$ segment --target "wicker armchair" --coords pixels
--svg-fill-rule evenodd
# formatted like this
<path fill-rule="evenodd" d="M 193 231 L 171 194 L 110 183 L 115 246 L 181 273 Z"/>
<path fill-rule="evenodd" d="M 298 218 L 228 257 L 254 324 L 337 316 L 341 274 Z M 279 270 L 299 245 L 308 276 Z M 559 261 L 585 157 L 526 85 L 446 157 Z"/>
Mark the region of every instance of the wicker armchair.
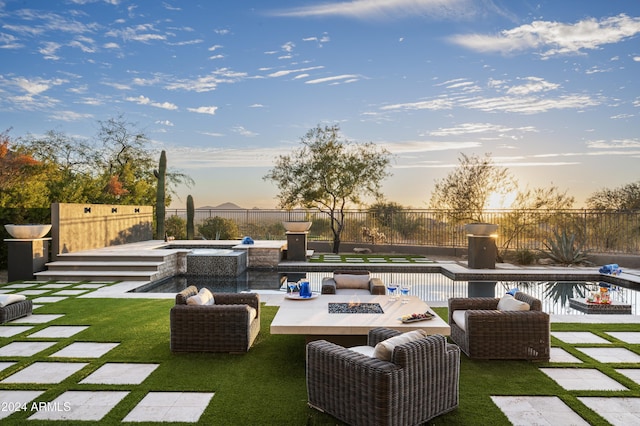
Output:
<path fill-rule="evenodd" d="M 13 320 L 19 318 L 32 314 L 32 310 L 33 304 L 31 300 L 28 299 L 13 303 L 6 306 L 0 308 L 0 325 Z"/>
<path fill-rule="evenodd" d="M 496 309 L 500 298 L 451 298 L 448 302 L 449 313 L 450 337 L 469 358 L 492 359 L 521 359 L 539 361 L 548 361 L 550 356 L 550 322 L 549 315 L 542 311 L 542 305 L 540 300 L 521 292 L 517 292 L 514 297 L 530 305 L 530 311 L 500 311 Z M 453 313 L 458 310 L 465 310 L 466 331 L 453 320 Z"/>
<path fill-rule="evenodd" d="M 215 305 L 187 305 L 187 298 L 198 293 L 198 289 L 194 286 L 190 286 L 176 295 L 176 302 L 170 313 L 170 347 L 172 352 L 217 352 L 238 353 L 247 352 L 253 343 L 260 330 L 260 302 L 258 294 L 252 293 L 214 293 Z M 250 306 L 256 310 L 256 317 L 250 321 Z"/>
<path fill-rule="evenodd" d="M 370 272 L 365 270 L 337 270 L 333 272 L 333 277 L 324 277 L 322 280 L 321 294 L 335 294 L 343 292 L 356 293 L 360 293 L 376 295 L 384 295 L 386 292 L 386 288 L 383 282 L 378 278 L 374 278 L 370 277 Z M 362 278 L 368 281 L 366 289 L 362 289 L 359 284 L 353 285 L 340 285 L 340 279 L 336 280 L 336 277 L 341 276 L 362 276 Z"/>
<path fill-rule="evenodd" d="M 424 338 L 396 346 L 390 362 L 370 357 L 324 340 L 313 341 L 307 344 L 307 367 L 306 376 L 309 405 L 352 425 L 417 425 L 455 409 L 458 405 L 459 391 L 460 352 L 458 346 L 446 343 L 444 336 L 432 335 Z M 374 346 L 379 342 L 401 333 L 385 328 L 377 328 L 369 331 L 368 346 Z"/>

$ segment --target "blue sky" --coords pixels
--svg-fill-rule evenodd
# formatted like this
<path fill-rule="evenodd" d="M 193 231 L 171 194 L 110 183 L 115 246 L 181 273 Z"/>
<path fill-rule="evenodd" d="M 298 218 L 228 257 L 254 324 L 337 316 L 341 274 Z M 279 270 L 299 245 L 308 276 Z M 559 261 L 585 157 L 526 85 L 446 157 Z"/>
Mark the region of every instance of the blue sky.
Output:
<path fill-rule="evenodd" d="M 271 182 L 261 180 L 277 156 L 298 147 L 300 137 L 319 124 L 339 124 L 346 139 L 379 144 L 393 153 L 391 176 L 382 187 L 388 200 L 419 208 L 426 207 L 436 179 L 441 179 L 456 166 L 460 154 L 491 154 L 496 164 L 507 166 L 523 188 L 555 185 L 577 197 L 579 208 L 586 197 L 602 187 L 613 188 L 640 179 L 640 1 L 375 0 L 325 1 L 152 1 L 100 0 L 21 1 L 0 0 L 0 130 L 12 128 L 11 137 L 56 130 L 77 138 L 94 138 L 99 122 L 122 114 L 147 134 L 157 150 L 166 149 L 169 167 L 189 174 L 195 181 L 193 188 L 180 188 L 172 207 L 184 207 L 187 194 L 193 194 L 196 206 L 215 205 L 230 201 L 244 207 L 275 207 L 277 190 Z"/>

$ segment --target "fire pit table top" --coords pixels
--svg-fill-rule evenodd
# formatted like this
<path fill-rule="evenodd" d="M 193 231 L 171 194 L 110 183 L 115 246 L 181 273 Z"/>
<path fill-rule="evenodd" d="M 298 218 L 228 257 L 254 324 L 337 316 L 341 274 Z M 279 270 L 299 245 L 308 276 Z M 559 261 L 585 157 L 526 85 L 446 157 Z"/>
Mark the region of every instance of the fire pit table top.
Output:
<path fill-rule="evenodd" d="M 415 296 L 410 296 L 408 303 L 402 304 L 400 300 L 390 301 L 388 295 L 356 295 L 340 294 L 338 295 L 321 295 L 317 298 L 306 300 L 291 300 L 285 298 L 272 322 L 270 330 L 272 334 L 325 335 L 337 335 L 366 336 L 371 329 L 378 327 L 384 327 L 394 329 L 402 332 L 420 329 L 424 330 L 429 334 L 450 335 L 450 326 L 443 320 L 423 301 Z M 329 303 L 354 303 L 352 302 L 379 304 L 384 313 L 329 313 Z M 405 315 L 428 312 L 434 314 L 434 318 L 427 321 L 404 323 L 398 319 Z"/>

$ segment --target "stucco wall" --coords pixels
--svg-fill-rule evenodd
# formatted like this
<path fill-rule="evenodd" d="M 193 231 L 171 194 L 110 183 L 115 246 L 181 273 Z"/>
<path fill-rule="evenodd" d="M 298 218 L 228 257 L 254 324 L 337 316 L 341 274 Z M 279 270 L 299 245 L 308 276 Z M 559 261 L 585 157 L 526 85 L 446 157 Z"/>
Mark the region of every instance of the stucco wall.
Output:
<path fill-rule="evenodd" d="M 87 250 L 134 242 L 151 240 L 153 236 L 153 206 L 116 205 L 53 203 L 51 207 L 52 237 L 52 256 L 55 261 L 58 254 Z"/>

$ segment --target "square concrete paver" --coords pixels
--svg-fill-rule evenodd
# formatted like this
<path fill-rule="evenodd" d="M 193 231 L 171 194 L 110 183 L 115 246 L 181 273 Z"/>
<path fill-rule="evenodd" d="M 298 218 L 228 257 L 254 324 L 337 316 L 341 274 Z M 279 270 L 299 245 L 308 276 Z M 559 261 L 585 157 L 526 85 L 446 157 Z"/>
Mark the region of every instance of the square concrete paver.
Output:
<path fill-rule="evenodd" d="M 24 323 L 29 324 L 41 324 L 49 322 L 55 320 L 64 316 L 65 315 L 51 314 L 33 314 L 12 321 L 11 324 L 20 324 Z"/>
<path fill-rule="evenodd" d="M 582 363 L 582 361 L 561 348 L 555 347 L 551 347 L 550 352 L 550 358 L 549 362 L 556 363 Z"/>
<path fill-rule="evenodd" d="M 194 423 L 198 422 L 202 414 L 208 405 L 215 393 L 179 392 L 150 392 L 139 403 L 123 420 L 125 422 L 187 422 Z"/>
<path fill-rule="evenodd" d="M 636 425 L 640 424 L 640 398 L 614 397 L 605 398 L 599 397 L 578 397 L 579 400 L 605 419 L 614 426 L 621 426 Z"/>
<path fill-rule="evenodd" d="M 631 344 L 640 344 L 640 332 L 607 332 L 605 333 L 620 340 Z"/>
<path fill-rule="evenodd" d="M 640 369 L 616 369 L 616 373 L 617 372 L 627 377 L 637 383 L 640 384 Z"/>
<path fill-rule="evenodd" d="M 22 411 L 23 407 L 29 409 L 30 407 L 29 403 L 42 394 L 45 391 L 38 391 L 34 390 L 30 391 L 24 390 L 0 390 L 0 406 L 4 408 L 0 412 L 0 419 L 8 417 L 17 411 Z"/>
<path fill-rule="evenodd" d="M 0 337 L 12 337 L 29 330 L 33 328 L 32 326 L 15 326 L 12 325 L 8 326 L 0 326 Z"/>
<path fill-rule="evenodd" d="M 0 371 L 2 371 L 16 364 L 15 362 L 0 362 Z"/>
<path fill-rule="evenodd" d="M 65 338 L 70 337 L 88 328 L 88 326 L 49 326 L 41 330 L 28 336 L 30 338 Z"/>
<path fill-rule="evenodd" d="M 63 288 L 68 287 L 72 284 L 70 283 L 50 283 L 39 286 L 39 288 L 46 289 L 59 289 Z"/>
<path fill-rule="evenodd" d="M 575 348 L 598 361 L 604 363 L 640 363 L 640 355 L 630 351 L 625 348 Z"/>
<path fill-rule="evenodd" d="M 74 358 L 98 358 L 119 345 L 119 343 L 106 343 L 84 342 L 75 342 L 63 348 L 59 351 L 49 356 L 51 357 Z"/>
<path fill-rule="evenodd" d="M 36 284 L 34 283 L 16 283 L 14 284 L 9 284 L 4 286 L 3 288 L 19 289 L 28 288 L 36 286 Z"/>
<path fill-rule="evenodd" d="M 36 295 L 40 295 L 46 293 L 47 293 L 51 290 L 33 289 L 26 289 L 28 290 L 24 290 L 17 292 L 17 294 L 26 295 L 24 296 Z"/>
<path fill-rule="evenodd" d="M 33 299 L 33 303 L 54 303 L 63 300 L 67 299 L 67 297 L 47 296 L 42 296 L 44 297 L 40 297 Z"/>
<path fill-rule="evenodd" d="M 59 363 L 37 362 L 32 364 L 4 379 L 1 383 L 26 383 L 49 384 L 55 384 L 61 382 L 87 365 L 87 363 Z"/>
<path fill-rule="evenodd" d="M 106 363 L 80 382 L 82 384 L 107 384 L 111 385 L 124 384 L 141 384 L 160 364 L 117 363 Z"/>
<path fill-rule="evenodd" d="M 607 340 L 590 332 L 551 332 L 550 334 L 555 337 L 567 343 L 576 344 L 584 343 L 597 344 L 601 343 L 605 344 L 612 343 Z"/>
<path fill-rule="evenodd" d="M 109 284 L 103 283 L 82 283 L 84 284 L 79 284 L 74 287 L 76 289 L 97 289 L 105 286 Z"/>
<path fill-rule="evenodd" d="M 49 404 L 55 409 L 39 411 L 28 418 L 31 420 L 66 420 L 89 421 L 99 421 L 121 401 L 124 397 L 128 395 L 129 391 L 66 391 Z"/>
<path fill-rule="evenodd" d="M 36 354 L 58 343 L 56 342 L 12 342 L 0 348 L 0 357 L 28 357 Z"/>
<path fill-rule="evenodd" d="M 492 396 L 491 399 L 503 412 L 512 424 L 522 426 L 529 425 L 533 426 L 548 425 L 588 425 L 588 423 L 557 397 L 553 396 Z"/>
<path fill-rule="evenodd" d="M 66 290 L 61 290 L 54 293 L 52 294 L 55 296 L 75 296 L 86 293 L 89 290 L 81 289 L 64 289 Z"/>
<path fill-rule="evenodd" d="M 566 390 L 611 390 L 615 391 L 622 390 L 627 390 L 627 388 L 596 369 L 572 368 L 540 368 L 541 371 L 555 381 Z"/>

